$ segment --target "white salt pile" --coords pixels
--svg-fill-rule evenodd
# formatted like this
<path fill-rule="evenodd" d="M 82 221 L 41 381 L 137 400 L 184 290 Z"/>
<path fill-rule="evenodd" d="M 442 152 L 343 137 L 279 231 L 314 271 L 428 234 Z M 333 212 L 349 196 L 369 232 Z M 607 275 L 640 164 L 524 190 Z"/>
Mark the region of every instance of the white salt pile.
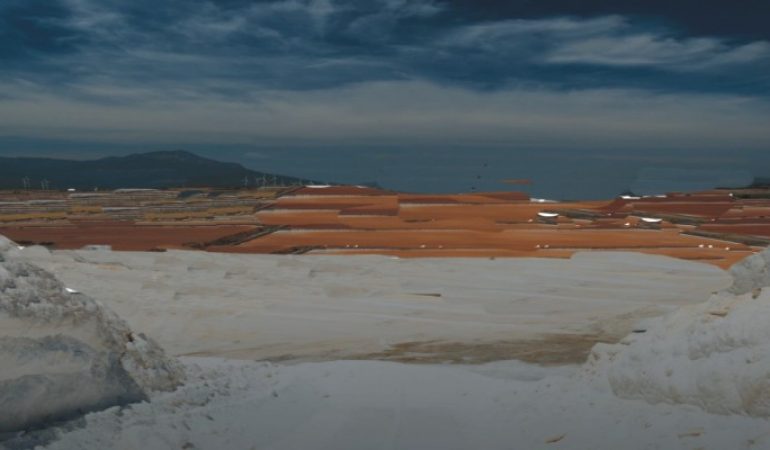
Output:
<path fill-rule="evenodd" d="M 735 280 L 731 288 L 715 294 L 705 303 L 683 307 L 670 315 L 649 321 L 646 332 L 632 334 L 617 345 L 599 345 L 594 348 L 592 358 L 586 366 L 587 372 L 606 375 L 615 394 L 623 398 L 642 399 L 652 403 L 686 404 L 697 406 L 711 413 L 724 414 L 742 414 L 759 417 L 770 417 L 770 294 L 770 290 L 761 290 L 770 285 L 770 276 L 767 269 L 770 258 L 770 250 L 766 250 L 735 265 L 731 270 Z"/>
<path fill-rule="evenodd" d="M 744 294 L 759 289 L 770 286 L 770 249 L 750 256 L 741 261 L 730 268 L 730 272 L 734 280 L 733 286 L 727 290 L 733 294 Z"/>
<path fill-rule="evenodd" d="M 92 299 L 68 289 L 51 274 L 36 266 L 7 259 L 8 251 L 18 249 L 15 244 L 0 235 L 0 406 L 0 433 L 32 429 L 106 407 L 146 399 L 152 390 L 171 390 L 182 382 L 183 371 L 176 361 L 167 357 L 159 346 L 141 334 L 133 333 L 124 321 Z"/>

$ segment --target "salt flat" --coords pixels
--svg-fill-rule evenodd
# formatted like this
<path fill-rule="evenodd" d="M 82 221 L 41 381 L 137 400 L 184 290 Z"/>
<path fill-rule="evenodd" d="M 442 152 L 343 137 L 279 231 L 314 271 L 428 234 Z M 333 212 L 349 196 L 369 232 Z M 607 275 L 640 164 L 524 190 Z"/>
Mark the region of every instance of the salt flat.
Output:
<path fill-rule="evenodd" d="M 57 439 L 44 448 L 51 450 L 98 449 L 134 450 L 200 449 L 319 450 L 401 449 L 418 450 L 503 450 L 570 449 L 575 450 L 770 449 L 767 419 L 754 417 L 714 415 L 688 405 L 651 404 L 616 397 L 602 377 L 586 379 L 578 367 L 544 368 L 513 361 L 474 365 L 410 365 L 377 361 L 338 361 L 285 366 L 204 358 L 184 358 L 191 380 L 175 392 L 159 394 L 147 402 L 87 415 L 83 423 L 54 431 Z"/>
<path fill-rule="evenodd" d="M 578 362 L 596 341 L 613 341 L 629 333 L 640 318 L 658 315 L 682 305 L 705 301 L 711 292 L 730 286 L 730 275 L 712 266 L 658 256 L 613 252 L 580 252 L 571 259 L 395 259 L 383 256 L 271 255 L 233 255 L 186 251 L 151 253 L 96 251 L 58 251 L 51 254 L 39 247 L 18 251 L 16 256 L 52 271 L 70 287 L 100 300 L 126 320 L 132 328 L 155 338 L 170 354 L 252 359 L 324 360 L 352 358 L 439 362 L 445 360 L 473 362 L 518 358 L 535 362 Z"/>
<path fill-rule="evenodd" d="M 65 284 L 53 288 L 89 293 L 120 313 L 137 330 L 146 332 L 180 357 L 186 381 L 172 392 L 152 391 L 145 401 L 100 410 L 43 428 L 0 436 L 0 448 L 11 450 L 34 448 L 54 450 L 87 449 L 373 449 L 598 449 L 770 449 L 770 391 L 767 386 L 770 357 L 770 292 L 767 288 L 770 252 L 755 255 L 732 271 L 735 278 L 711 266 L 654 256 L 616 253 L 581 253 L 569 260 L 514 259 L 400 260 L 381 257 L 219 255 L 193 252 L 129 253 L 103 251 L 49 252 L 41 247 L 6 251 L 7 258 L 31 261 L 55 272 Z M 405 364 L 387 361 L 343 361 L 346 357 L 434 362 L 453 358 L 452 345 L 471 358 L 466 363 L 517 356 L 536 362 L 575 362 L 568 359 L 537 359 L 530 356 L 559 345 L 575 352 L 582 337 L 602 335 L 611 341 L 633 327 L 634 331 L 615 344 L 596 344 L 583 364 L 537 365 L 511 360 L 471 364 Z M 39 371 L 47 376 L 61 369 L 47 363 Z M 244 360 L 281 357 L 289 359 L 289 363 Z M 510 354 L 518 342 L 522 354 Z"/>

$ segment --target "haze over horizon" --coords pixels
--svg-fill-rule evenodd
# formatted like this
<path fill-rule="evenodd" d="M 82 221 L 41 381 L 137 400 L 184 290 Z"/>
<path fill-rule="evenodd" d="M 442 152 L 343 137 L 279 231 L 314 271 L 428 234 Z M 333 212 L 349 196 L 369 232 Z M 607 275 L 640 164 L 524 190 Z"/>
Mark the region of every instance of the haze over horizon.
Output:
<path fill-rule="evenodd" d="M 0 6 L 0 156 L 46 156 L 83 159 L 156 150 L 184 149 L 215 159 L 240 162 L 253 169 L 342 182 L 376 181 L 390 188 L 417 191 L 499 190 L 501 178 L 534 178 L 533 194 L 563 198 L 607 197 L 628 188 L 651 191 L 741 182 L 770 174 L 770 35 L 766 22 L 770 7 L 760 0 L 731 4 L 714 1 L 553 1 L 379 1 L 281 0 L 273 1 L 203 0 L 184 1 L 6 0 Z"/>

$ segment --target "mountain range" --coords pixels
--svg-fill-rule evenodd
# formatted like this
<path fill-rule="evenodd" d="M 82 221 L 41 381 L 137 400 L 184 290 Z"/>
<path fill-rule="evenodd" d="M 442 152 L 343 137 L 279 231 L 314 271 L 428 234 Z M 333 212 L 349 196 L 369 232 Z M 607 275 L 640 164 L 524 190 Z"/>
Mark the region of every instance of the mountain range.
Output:
<path fill-rule="evenodd" d="M 250 170 L 237 163 L 222 162 L 202 157 L 186 151 L 177 150 L 144 153 L 82 161 L 48 158 L 16 157 L 0 157 L 0 189 L 18 189 L 22 188 L 39 189 L 45 186 L 51 189 L 63 189 L 74 188 L 80 190 L 134 188 L 207 187 L 234 187 L 243 186 L 308 184 L 314 181 Z"/>

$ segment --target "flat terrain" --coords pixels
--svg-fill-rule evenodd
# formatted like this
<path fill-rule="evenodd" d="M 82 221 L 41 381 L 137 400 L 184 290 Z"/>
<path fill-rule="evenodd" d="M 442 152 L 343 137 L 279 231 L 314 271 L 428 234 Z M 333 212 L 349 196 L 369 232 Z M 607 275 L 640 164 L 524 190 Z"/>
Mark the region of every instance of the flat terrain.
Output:
<path fill-rule="evenodd" d="M 564 450 L 640 450 L 661 449 L 748 450 L 765 449 L 770 446 L 766 418 L 708 414 L 690 405 L 651 404 L 617 398 L 602 377 L 587 378 L 578 367 L 535 367 L 514 360 L 481 365 L 411 365 L 372 361 L 341 361 L 284 365 L 201 358 L 184 358 L 190 378 L 187 384 L 173 393 L 158 393 L 148 402 L 87 415 L 81 426 L 56 430 L 56 440 L 43 448 L 51 450 L 94 449 L 256 449 L 279 450 L 314 449 L 354 450 L 374 449 L 467 450 L 555 449 Z"/>
<path fill-rule="evenodd" d="M 0 203 L 0 230 L 20 243 L 3 256 L 37 264 L 55 273 L 68 288 L 96 298 L 183 362 L 188 380 L 174 392 L 150 394 L 149 401 L 104 410 L 52 428 L 12 436 L 10 448 L 106 448 L 189 449 L 193 448 L 340 449 L 380 448 L 459 449 L 562 448 L 697 449 L 768 448 L 766 389 L 756 389 L 766 381 L 768 298 L 761 290 L 741 296 L 708 296 L 733 282 L 723 269 L 768 244 L 767 192 L 716 192 L 566 203 L 531 200 L 520 194 L 416 195 L 353 187 L 318 187 L 251 191 L 125 191 L 82 196 L 62 193 L 5 197 Z"/>
<path fill-rule="evenodd" d="M 6 252 L 7 259 L 30 261 L 53 271 L 68 287 L 93 296 L 127 320 L 134 330 L 149 334 L 182 361 L 188 379 L 174 392 L 152 392 L 146 401 L 91 413 L 71 422 L 10 436 L 8 448 L 79 449 L 83 448 L 150 449 L 236 448 L 283 449 L 542 449 L 761 449 L 769 447 L 766 392 L 768 293 L 706 298 L 733 282 L 727 273 L 713 266 L 655 255 L 620 252 L 578 252 L 569 259 L 519 258 L 448 258 L 394 259 L 383 256 L 273 255 L 231 255 L 191 251 L 146 252 L 54 251 L 36 246 Z"/>
<path fill-rule="evenodd" d="M 145 251 L 149 250 L 192 249 L 231 253 L 300 254 L 376 254 L 406 258 L 434 257 L 527 257 L 568 258 L 577 251 L 601 250 L 632 251 L 702 261 L 724 269 L 770 243 L 770 191 L 756 190 L 713 191 L 645 197 L 622 196 L 612 200 L 573 202 L 553 202 L 530 198 L 526 193 L 502 192 L 463 194 L 409 194 L 356 186 L 298 186 L 247 190 L 122 190 L 102 193 L 0 192 L 0 232 L 23 245 L 42 244 L 55 249 L 77 249 L 87 245 L 108 245 L 117 250 Z"/>
<path fill-rule="evenodd" d="M 104 223 L 88 223 L 70 226 L 33 227 L 8 230 L 16 242 L 23 244 L 38 242 L 48 242 L 55 243 L 57 248 L 68 249 L 77 249 L 90 245 L 110 245 L 114 250 L 133 251 L 144 251 L 158 249 L 195 248 L 203 243 L 212 242 L 237 234 L 253 232 L 259 227 L 245 225 L 221 225 L 181 226 L 168 225 L 162 226 L 147 225 L 141 226 L 116 222 L 106 222 Z"/>
<path fill-rule="evenodd" d="M 480 362 L 514 358 L 539 363 L 582 362 L 595 342 L 614 342 L 631 331 L 640 319 L 658 315 L 682 305 L 704 301 L 711 292 L 730 285 L 730 275 L 712 266 L 663 257 L 619 252 L 576 253 L 571 259 L 511 258 L 491 260 L 484 258 L 394 259 L 383 256 L 340 256 L 230 255 L 188 251 L 160 253 L 91 251 L 61 251 L 50 254 L 43 248 L 32 247 L 16 252 L 16 257 L 33 262 L 55 273 L 67 286 L 99 299 L 129 322 L 132 328 L 153 337 L 172 354 L 252 359 L 291 360 L 370 359 L 417 362 Z"/>

